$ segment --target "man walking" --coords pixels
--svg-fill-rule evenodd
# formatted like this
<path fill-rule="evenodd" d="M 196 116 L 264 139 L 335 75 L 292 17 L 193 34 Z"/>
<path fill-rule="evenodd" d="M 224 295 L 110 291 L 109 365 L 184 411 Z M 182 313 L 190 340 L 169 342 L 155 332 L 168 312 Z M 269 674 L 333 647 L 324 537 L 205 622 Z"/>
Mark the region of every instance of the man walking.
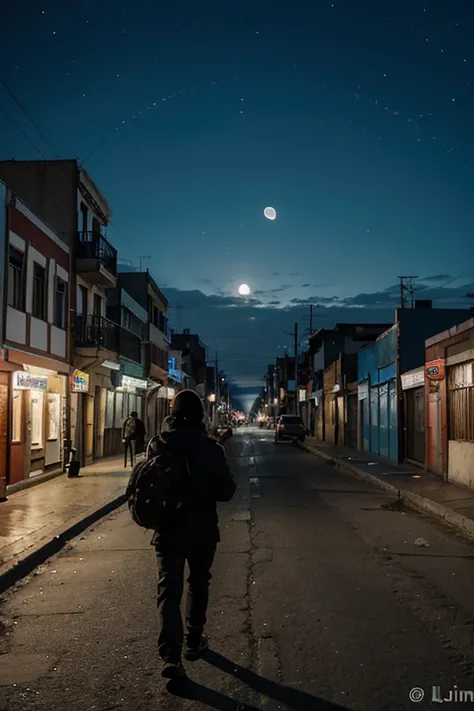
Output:
<path fill-rule="evenodd" d="M 122 429 L 122 441 L 125 445 L 124 456 L 124 467 L 127 466 L 128 453 L 130 453 L 130 462 L 133 469 L 135 462 L 135 455 L 144 451 L 145 435 L 145 427 L 143 422 L 138 416 L 137 412 L 133 411 L 128 418 L 124 421 Z"/>
<path fill-rule="evenodd" d="M 157 602 L 160 628 L 158 640 L 158 652 L 164 662 L 162 674 L 166 678 L 174 678 L 186 674 L 181 661 L 184 639 L 183 621 L 181 617 L 180 606 L 183 593 L 185 563 L 189 566 L 188 589 L 186 603 L 186 635 L 184 656 L 187 661 L 195 661 L 208 646 L 208 640 L 204 634 L 212 567 L 217 545 L 220 540 L 216 501 L 229 502 L 237 489 L 228 466 L 224 450 L 215 440 L 207 435 L 203 424 L 204 410 L 199 396 L 194 391 L 184 390 L 175 395 L 171 408 L 172 420 L 167 423 L 167 431 L 160 436 L 167 446 L 176 451 L 180 456 L 184 454 L 189 465 L 189 477 L 182 495 L 182 504 L 169 527 L 153 536 L 152 543 L 155 547 L 158 566 L 158 597 Z M 154 451 L 152 440 L 150 450 Z"/>

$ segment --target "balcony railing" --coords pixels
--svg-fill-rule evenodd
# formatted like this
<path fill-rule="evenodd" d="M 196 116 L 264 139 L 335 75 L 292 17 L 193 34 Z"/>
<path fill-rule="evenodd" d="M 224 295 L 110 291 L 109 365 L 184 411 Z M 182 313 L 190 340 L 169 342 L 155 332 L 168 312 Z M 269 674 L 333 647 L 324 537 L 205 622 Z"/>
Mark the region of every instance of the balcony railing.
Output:
<path fill-rule="evenodd" d="M 81 347 L 101 347 L 114 352 L 118 354 L 119 336 L 119 326 L 115 323 L 101 316 L 85 316 L 81 314 L 76 314 L 75 323 L 75 345 Z"/>
<path fill-rule="evenodd" d="M 101 233 L 91 231 L 77 232 L 76 251 L 76 258 L 86 260 L 94 260 L 102 263 L 105 268 L 115 276 L 117 275 L 117 251 Z"/>

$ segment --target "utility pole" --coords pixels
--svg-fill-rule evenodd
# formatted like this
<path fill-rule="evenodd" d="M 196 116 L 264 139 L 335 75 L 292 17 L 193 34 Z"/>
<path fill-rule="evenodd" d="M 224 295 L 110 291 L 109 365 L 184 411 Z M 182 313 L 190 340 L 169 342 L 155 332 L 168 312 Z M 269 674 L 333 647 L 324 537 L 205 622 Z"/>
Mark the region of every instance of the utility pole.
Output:
<path fill-rule="evenodd" d="M 413 284 L 413 280 L 419 278 L 416 276 L 399 276 L 400 284 L 400 299 L 401 309 L 405 308 L 405 296 L 406 292 L 409 296 L 411 301 L 411 308 L 413 308 L 413 296 L 415 289 Z"/>
<path fill-rule="evenodd" d="M 294 347 L 295 369 L 295 414 L 298 415 L 299 413 L 299 402 L 298 398 L 299 394 L 298 387 L 298 324 L 299 323 L 295 322 L 294 331 Z"/>

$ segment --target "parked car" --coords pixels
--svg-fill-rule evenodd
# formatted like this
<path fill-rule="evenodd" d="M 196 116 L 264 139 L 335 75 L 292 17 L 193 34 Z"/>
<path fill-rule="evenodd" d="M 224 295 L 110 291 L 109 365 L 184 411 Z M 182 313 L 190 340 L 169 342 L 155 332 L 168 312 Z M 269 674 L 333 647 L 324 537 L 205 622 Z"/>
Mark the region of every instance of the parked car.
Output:
<path fill-rule="evenodd" d="M 300 416 L 292 415 L 282 415 L 277 420 L 275 434 L 275 444 L 285 440 L 297 440 L 301 442 L 304 442 L 307 432 L 307 430 Z"/>

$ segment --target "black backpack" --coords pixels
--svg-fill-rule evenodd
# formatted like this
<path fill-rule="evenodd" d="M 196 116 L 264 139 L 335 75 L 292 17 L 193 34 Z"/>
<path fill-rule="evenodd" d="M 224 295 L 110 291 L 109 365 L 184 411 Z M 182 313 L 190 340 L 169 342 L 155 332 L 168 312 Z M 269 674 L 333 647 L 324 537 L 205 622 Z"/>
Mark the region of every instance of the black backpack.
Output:
<path fill-rule="evenodd" d="M 155 454 L 138 463 L 134 468 L 127 487 L 126 494 L 129 510 L 133 520 L 142 528 L 160 531 L 166 528 L 172 523 L 177 511 L 182 507 L 182 501 L 190 471 L 186 458 L 174 451 L 164 443 L 160 441 L 159 446 L 155 446 Z"/>

